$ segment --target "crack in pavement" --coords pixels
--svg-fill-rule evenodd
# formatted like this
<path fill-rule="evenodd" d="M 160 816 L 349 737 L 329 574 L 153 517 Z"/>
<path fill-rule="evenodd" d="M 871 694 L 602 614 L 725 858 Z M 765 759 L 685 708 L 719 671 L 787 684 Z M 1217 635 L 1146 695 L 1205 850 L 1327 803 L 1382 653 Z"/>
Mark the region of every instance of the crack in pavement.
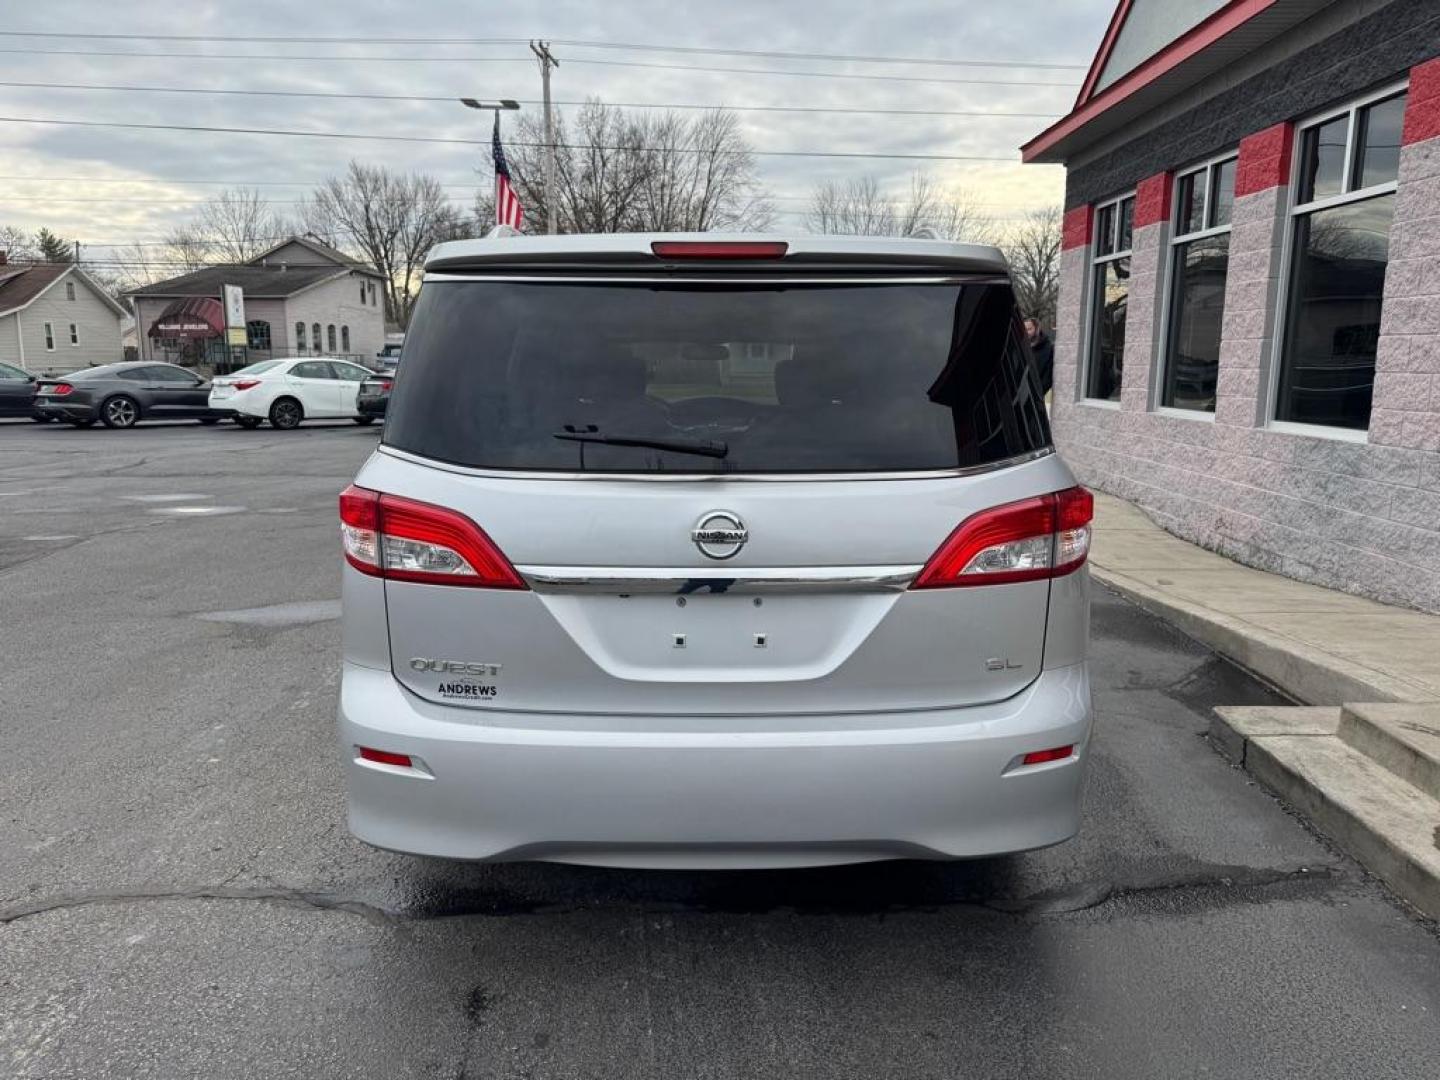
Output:
<path fill-rule="evenodd" d="M 86 892 L 63 895 L 0 910 L 0 925 L 6 925 L 30 917 L 54 911 L 82 907 L 168 900 L 232 900 L 265 902 L 325 911 L 335 911 L 356 915 L 373 923 L 387 924 L 404 916 L 361 900 L 291 889 L 255 887 L 201 886 L 188 889 L 145 889 L 109 892 Z"/>
<path fill-rule="evenodd" d="M 932 912 L 945 907 L 972 907 L 1012 916 L 1058 916 L 1090 911 L 1111 902 L 1157 894 L 1223 890 L 1233 899 L 1244 899 L 1244 892 L 1262 891 L 1302 882 L 1323 890 L 1348 876 L 1339 864 L 1282 868 L 1212 866 L 1196 872 L 1163 874 L 1141 880 L 1084 882 L 1019 897 L 957 896 L 954 900 L 849 906 L 782 903 L 754 907 L 705 901 L 626 905 L 645 914 L 726 913 L 764 914 L 784 911 L 812 915 L 894 915 L 909 911 Z M 466 908 L 392 909 L 355 897 L 297 889 L 219 885 L 179 889 L 164 888 L 66 894 L 0 909 L 0 926 L 59 910 L 94 906 L 178 900 L 226 900 L 271 903 L 313 910 L 351 914 L 378 926 L 458 918 L 593 913 L 605 907 L 591 903 L 545 903 L 491 892 Z"/>

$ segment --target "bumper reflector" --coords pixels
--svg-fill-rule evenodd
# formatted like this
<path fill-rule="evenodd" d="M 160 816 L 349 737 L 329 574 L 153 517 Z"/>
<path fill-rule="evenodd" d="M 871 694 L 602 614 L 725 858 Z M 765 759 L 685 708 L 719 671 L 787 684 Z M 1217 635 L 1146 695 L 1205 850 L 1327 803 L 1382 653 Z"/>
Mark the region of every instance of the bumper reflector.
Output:
<path fill-rule="evenodd" d="M 380 750 L 367 747 L 358 747 L 358 755 L 361 759 L 377 763 L 408 768 L 413 768 L 412 758 L 408 755 Z"/>
<path fill-rule="evenodd" d="M 1025 754 L 1021 761 L 1021 766 L 1028 766 L 1063 760 L 1072 756 L 1074 751 L 1073 744 L 1060 747 L 1032 752 Z"/>

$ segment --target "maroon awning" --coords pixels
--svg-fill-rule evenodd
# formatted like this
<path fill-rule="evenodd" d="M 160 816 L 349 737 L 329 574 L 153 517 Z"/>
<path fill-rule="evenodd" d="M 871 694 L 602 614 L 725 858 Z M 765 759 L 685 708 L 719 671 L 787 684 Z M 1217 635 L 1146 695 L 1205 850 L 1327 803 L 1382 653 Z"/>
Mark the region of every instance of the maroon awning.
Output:
<path fill-rule="evenodd" d="M 204 339 L 224 335 L 224 317 L 222 305 L 218 299 L 209 297 L 189 297 L 172 302 L 153 323 L 147 336 L 161 338 Z"/>

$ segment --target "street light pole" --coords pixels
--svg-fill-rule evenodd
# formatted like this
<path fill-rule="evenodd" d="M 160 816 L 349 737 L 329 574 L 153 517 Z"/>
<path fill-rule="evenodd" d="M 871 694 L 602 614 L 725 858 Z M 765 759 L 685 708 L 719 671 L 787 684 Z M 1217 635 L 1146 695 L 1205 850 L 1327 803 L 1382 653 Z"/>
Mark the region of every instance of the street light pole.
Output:
<path fill-rule="evenodd" d="M 560 65 L 550 52 L 548 43 L 531 41 L 530 48 L 539 61 L 542 76 L 544 121 L 546 149 L 545 170 L 546 232 L 550 235 L 557 234 L 557 219 L 555 197 L 556 150 L 552 119 L 550 76 L 551 69 Z"/>
<path fill-rule="evenodd" d="M 496 114 L 496 127 L 498 132 L 498 112 L 503 111 L 515 111 L 520 109 L 519 103 L 511 99 L 502 99 L 492 102 L 483 101 L 473 98 L 466 97 L 458 100 L 467 107 L 480 110 L 493 110 Z"/>

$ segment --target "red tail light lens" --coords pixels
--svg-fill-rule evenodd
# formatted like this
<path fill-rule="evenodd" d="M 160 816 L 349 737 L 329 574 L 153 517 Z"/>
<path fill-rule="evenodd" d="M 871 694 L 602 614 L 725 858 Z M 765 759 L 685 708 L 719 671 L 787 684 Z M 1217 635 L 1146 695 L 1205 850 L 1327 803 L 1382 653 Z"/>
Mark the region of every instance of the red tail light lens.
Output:
<path fill-rule="evenodd" d="M 390 391 L 393 386 L 393 381 L 386 379 L 384 380 L 379 380 L 379 386 L 381 390 Z"/>
<path fill-rule="evenodd" d="M 709 241 L 657 241 L 652 243 L 652 252 L 658 257 L 666 259 L 725 260 L 762 260 L 783 258 L 788 250 L 788 242 L 748 241 L 735 242 Z"/>
<path fill-rule="evenodd" d="M 255 379 L 247 379 L 233 383 L 234 389 L 238 391 L 244 391 L 255 387 L 261 385 L 261 380 Z"/>
<path fill-rule="evenodd" d="M 343 547 L 347 561 L 360 572 L 392 580 L 455 586 L 503 589 L 526 589 L 516 570 L 478 525 L 462 514 L 442 507 L 368 490 L 353 485 L 342 492 L 339 502 Z"/>
<path fill-rule="evenodd" d="M 54 396 L 64 396 L 72 393 L 74 389 L 72 385 L 67 383 L 59 383 L 50 388 L 49 393 Z"/>
<path fill-rule="evenodd" d="M 1078 487 L 983 510 L 962 522 L 929 561 L 911 587 L 917 589 L 1000 584 L 1060 577 L 1077 569 L 1088 556 L 1094 497 L 1085 489 Z"/>

